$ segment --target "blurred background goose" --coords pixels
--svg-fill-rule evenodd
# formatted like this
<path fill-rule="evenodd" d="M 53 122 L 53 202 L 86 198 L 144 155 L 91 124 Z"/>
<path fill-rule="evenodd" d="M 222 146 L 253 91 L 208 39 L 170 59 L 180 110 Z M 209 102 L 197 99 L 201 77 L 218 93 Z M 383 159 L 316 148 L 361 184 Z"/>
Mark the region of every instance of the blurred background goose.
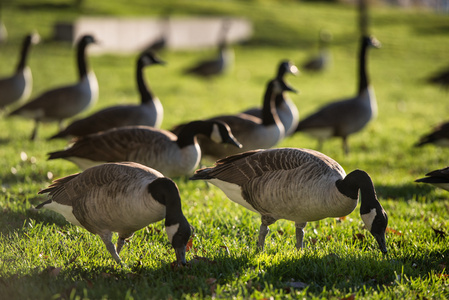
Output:
<path fill-rule="evenodd" d="M 379 48 L 380 44 L 374 37 L 366 36 L 362 36 L 359 58 L 358 85 L 357 95 L 351 98 L 330 103 L 326 105 L 311 115 L 299 122 L 296 131 L 304 132 L 318 139 L 319 142 L 318 149 L 321 150 L 323 141 L 332 137 L 342 137 L 343 149 L 346 154 L 350 152 L 347 140 L 348 136 L 363 129 L 377 114 L 377 104 L 374 90 L 370 84 L 367 71 L 367 51 L 369 47 Z"/>
<path fill-rule="evenodd" d="M 27 64 L 27 60 L 31 49 L 31 45 L 36 44 L 40 41 L 40 36 L 36 33 L 29 34 L 24 38 L 20 54 L 20 58 L 14 74 L 12 76 L 0 79 L 0 110 L 11 104 L 19 101 L 28 99 L 32 90 L 32 75 L 31 70 Z"/>
<path fill-rule="evenodd" d="M 288 97 L 286 93 L 282 92 L 276 96 L 275 103 L 276 110 L 280 120 L 284 127 L 285 132 L 285 136 L 288 136 L 295 132 L 299 121 L 299 113 L 297 108 L 293 101 Z M 285 82 L 284 78 L 286 74 L 298 75 L 299 71 L 297 67 L 291 62 L 286 60 L 280 62 L 277 73 L 276 78 L 281 81 Z M 244 111 L 243 113 L 248 115 L 252 115 L 262 119 L 262 108 L 251 108 Z"/>
<path fill-rule="evenodd" d="M 218 160 L 214 167 L 197 170 L 191 180 L 205 180 L 219 187 L 229 199 L 261 215 L 262 222 L 260 228 L 258 242 L 258 247 L 263 249 L 269 226 L 279 219 L 294 221 L 296 228 L 296 248 L 303 248 L 304 228 L 308 222 L 315 221 L 330 217 L 339 217 L 346 216 L 354 210 L 358 202 L 359 189 L 361 193 L 360 215 L 365 225 L 375 238 L 382 252 L 387 253 L 385 235 L 388 220 L 387 215 L 377 198 L 371 178 L 365 171 L 356 170 L 347 175 L 341 166 L 331 158 L 317 151 L 305 149 L 287 148 L 250 151 Z"/>
<path fill-rule="evenodd" d="M 319 50 L 318 55 L 314 56 L 310 58 L 301 65 L 301 69 L 312 72 L 318 72 L 323 71 L 329 67 L 331 59 L 331 55 L 328 48 L 329 44 L 332 39 L 332 34 L 328 31 L 323 29 L 319 31 L 319 42 L 318 46 Z"/>
<path fill-rule="evenodd" d="M 433 144 L 437 146 L 445 147 L 449 147 L 449 122 L 444 122 L 440 124 L 436 126 L 435 126 L 431 132 L 421 137 L 419 141 L 414 145 L 418 147 L 428 144 Z"/>
<path fill-rule="evenodd" d="M 72 117 L 88 108 L 98 99 L 98 85 L 97 80 L 93 71 L 89 71 L 87 62 L 86 49 L 89 44 L 95 43 L 94 37 L 90 35 L 85 35 L 77 42 L 77 63 L 79 75 L 79 80 L 74 84 L 46 91 L 26 104 L 10 113 L 11 116 L 16 115 L 34 119 L 35 125 L 31 137 L 33 141 L 36 137 L 39 124 L 42 121 L 57 121 L 61 130 L 63 120 Z"/>
<path fill-rule="evenodd" d="M 47 208 L 61 214 L 72 224 L 83 227 L 92 233 L 99 235 L 109 252 L 117 263 L 122 263 L 119 254 L 126 239 L 132 237 L 134 232 L 150 224 L 165 219 L 165 228 L 169 240 L 175 250 L 177 263 L 185 265 L 186 246 L 191 234 L 191 228 L 182 211 L 179 190 L 174 182 L 157 171 L 145 166 L 133 162 L 129 163 L 116 163 L 106 164 L 91 168 L 83 172 L 58 179 L 46 189 L 41 190 L 39 194 L 49 194 L 49 199 L 35 208 Z M 113 232 L 118 232 L 117 248 L 111 241 Z"/>
<path fill-rule="evenodd" d="M 220 121 L 227 124 L 238 141 L 242 143 L 242 148 L 229 147 L 211 142 L 209 139 L 199 136 L 198 141 L 204 158 L 214 161 L 221 158 L 241 152 L 262 148 L 269 148 L 274 146 L 284 138 L 284 128 L 278 117 L 274 104 L 277 95 L 285 91 L 294 91 L 291 87 L 287 86 L 282 80 L 276 78 L 268 82 L 264 97 L 264 102 L 262 110 L 262 118 L 259 118 L 241 113 L 237 115 L 226 115 L 218 116 L 207 119 L 209 121 Z M 178 132 L 186 125 L 182 124 L 171 129 L 174 133 Z"/>
<path fill-rule="evenodd" d="M 225 19 L 222 24 L 221 29 L 219 33 L 218 54 L 215 58 L 198 62 L 193 66 L 184 71 L 185 74 L 191 74 L 200 77 L 208 79 L 223 74 L 230 66 L 233 62 L 234 58 L 234 54 L 233 51 L 227 44 L 226 38 L 231 24 L 230 20 Z"/>
<path fill-rule="evenodd" d="M 449 67 L 446 67 L 446 68 L 439 71 L 435 73 L 428 77 L 426 81 L 431 84 L 438 85 L 442 87 L 443 89 L 448 90 L 449 90 Z"/>
<path fill-rule="evenodd" d="M 424 183 L 428 183 L 440 188 L 444 189 L 448 191 L 449 191 L 449 167 L 446 167 L 441 169 L 435 170 L 430 172 L 425 175 L 426 177 L 415 180 L 415 182 Z"/>
<path fill-rule="evenodd" d="M 145 125 L 160 128 L 163 118 L 163 107 L 159 99 L 154 95 L 145 81 L 143 71 L 145 66 L 149 66 L 153 64 L 165 64 L 156 55 L 150 52 L 143 52 L 139 57 L 137 61 L 137 85 L 141 100 L 140 105 L 122 105 L 109 107 L 99 111 L 85 118 L 75 121 L 69 125 L 63 130 L 51 137 L 50 139 L 70 137 L 78 137 L 118 127 L 137 125 Z"/>
<path fill-rule="evenodd" d="M 228 126 L 222 122 L 214 121 L 192 121 L 181 130 L 177 136 L 171 132 L 146 126 L 135 126 L 118 128 L 86 136 L 77 140 L 71 147 L 65 150 L 49 153 L 49 159 L 63 158 L 73 162 L 83 169 L 106 162 L 134 161 L 146 165 L 159 171 L 166 176 L 173 177 L 191 175 L 197 167 L 201 158 L 201 151 L 196 138 L 199 134 L 205 135 L 216 143 L 228 143 L 237 148 L 241 146 L 233 136 Z"/>

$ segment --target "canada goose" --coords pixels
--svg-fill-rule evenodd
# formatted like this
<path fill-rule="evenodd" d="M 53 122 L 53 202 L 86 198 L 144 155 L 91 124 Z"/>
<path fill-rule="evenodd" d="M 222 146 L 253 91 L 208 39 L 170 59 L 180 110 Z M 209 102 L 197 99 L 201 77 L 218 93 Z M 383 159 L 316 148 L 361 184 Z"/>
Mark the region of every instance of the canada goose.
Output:
<path fill-rule="evenodd" d="M 319 72 L 327 69 L 330 63 L 331 57 L 328 47 L 329 42 L 332 40 L 332 36 L 329 31 L 324 30 L 320 30 L 319 35 L 319 51 L 318 55 L 310 58 L 305 62 L 301 66 L 304 70 L 312 72 Z"/>
<path fill-rule="evenodd" d="M 15 72 L 12 76 L 0 79 L 0 110 L 6 106 L 21 100 L 26 100 L 30 96 L 32 89 L 32 76 L 31 69 L 27 65 L 27 60 L 32 44 L 36 44 L 39 42 L 40 38 L 37 33 L 32 33 L 34 34 L 29 34 L 24 38 L 20 55 L 20 59 L 15 71 Z"/>
<path fill-rule="evenodd" d="M 93 71 L 88 72 L 88 67 L 86 57 L 86 46 L 96 42 L 92 35 L 85 35 L 79 41 L 77 45 L 77 62 L 79 74 L 79 80 L 76 84 L 61 87 L 44 92 L 44 93 L 10 113 L 10 115 L 19 115 L 28 118 L 34 119 L 35 125 L 31 137 L 32 141 L 36 137 L 39 124 L 42 121 L 58 121 L 61 130 L 62 120 L 72 117 L 86 109 L 96 101 L 98 97 L 98 85 L 97 80 Z"/>
<path fill-rule="evenodd" d="M 449 166 L 444 168 L 432 171 L 426 174 L 427 177 L 422 178 L 415 180 L 415 182 L 426 183 L 428 183 L 440 188 L 444 189 L 448 191 L 449 191 Z"/>
<path fill-rule="evenodd" d="M 201 156 L 201 151 L 195 136 L 201 133 L 217 143 L 227 143 L 237 147 L 241 146 L 233 136 L 228 126 L 222 122 L 214 121 L 192 121 L 185 126 L 177 136 L 171 132 L 146 126 L 134 126 L 117 128 L 83 137 L 79 139 L 69 148 L 65 150 L 49 153 L 49 159 L 63 158 L 73 162 L 83 169 L 106 162 L 132 161 L 146 165 L 159 171 L 166 176 L 173 177 L 191 175 L 198 166 Z"/>
<path fill-rule="evenodd" d="M 349 153 L 349 149 L 347 139 L 349 135 L 359 131 L 367 125 L 367 123 L 377 115 L 377 104 L 373 88 L 370 86 L 366 68 L 367 50 L 370 46 L 378 48 L 381 44 L 374 37 L 362 36 L 360 53 L 359 58 L 359 82 L 357 95 L 352 98 L 329 103 L 308 117 L 300 121 L 296 130 L 308 133 L 319 140 L 318 150 L 322 148 L 323 141 L 331 137 L 341 137 L 343 141 L 343 149 L 346 154 Z"/>
<path fill-rule="evenodd" d="M 94 234 L 98 234 L 116 262 L 121 263 L 119 254 L 126 239 L 131 238 L 136 231 L 150 224 L 165 219 L 165 228 L 169 240 L 175 250 L 177 263 L 186 265 L 185 248 L 191 234 L 191 228 L 182 211 L 179 190 L 174 182 L 157 171 L 148 167 L 132 162 L 110 163 L 90 168 L 81 173 L 71 175 L 54 181 L 48 188 L 41 190 L 39 194 L 49 194 L 49 199 L 35 208 L 47 208 L 61 214 L 71 223 L 84 228 Z M 111 240 L 113 231 L 118 233 L 117 249 Z"/>
<path fill-rule="evenodd" d="M 432 84 L 439 85 L 443 88 L 447 90 L 449 90 L 449 67 L 446 67 L 446 68 L 435 73 L 429 77 L 427 78 L 427 82 Z"/>
<path fill-rule="evenodd" d="M 353 211 L 357 205 L 359 189 L 361 193 L 360 215 L 365 225 L 375 238 L 382 252 L 387 253 L 385 235 L 388 220 L 387 215 L 377 198 L 371 178 L 365 171 L 356 170 L 346 175 L 344 170 L 336 161 L 321 153 L 313 150 L 288 148 L 249 151 L 217 161 L 214 167 L 197 170 L 190 180 L 205 180 L 219 187 L 229 199 L 241 205 L 250 210 L 261 214 L 262 223 L 259 230 L 258 247 L 263 248 L 269 225 L 279 219 L 294 220 L 296 228 L 296 245 L 298 249 L 303 247 L 304 228 L 308 222 L 315 221 L 330 217 L 340 217 L 345 216 Z"/>
<path fill-rule="evenodd" d="M 144 67 L 153 64 L 165 64 L 151 52 L 141 53 L 137 61 L 137 84 L 141 99 L 140 105 L 122 105 L 109 107 L 99 111 L 85 118 L 75 121 L 58 133 L 49 139 L 69 137 L 78 137 L 118 127 L 137 125 L 145 125 L 159 128 L 162 122 L 163 116 L 163 107 L 159 99 L 153 95 L 144 80 L 144 76 L 143 71 Z"/>
<path fill-rule="evenodd" d="M 278 116 L 284 127 L 285 131 L 285 136 L 289 136 L 295 131 L 299 121 L 299 113 L 297 108 L 293 101 L 285 93 L 281 92 L 276 96 L 275 105 Z M 285 74 L 289 73 L 295 75 L 300 74 L 298 69 L 291 61 L 285 60 L 280 62 L 277 73 L 276 78 L 279 80 L 284 80 Z M 261 118 L 262 116 L 262 108 L 249 108 L 242 113 L 246 114 L 251 115 Z"/>
<path fill-rule="evenodd" d="M 271 148 L 284 138 L 284 128 L 278 117 L 274 106 L 275 96 L 284 91 L 294 91 L 291 87 L 287 86 L 282 80 L 275 79 L 268 82 L 264 97 L 263 112 L 262 119 L 249 115 L 242 114 L 236 115 L 226 115 L 218 116 L 208 119 L 208 121 L 221 121 L 229 125 L 230 129 L 238 141 L 242 143 L 242 149 L 233 148 L 211 142 L 207 139 L 201 136 L 197 137 L 202 152 L 202 156 L 209 160 L 215 161 L 218 159 L 241 152 L 262 148 Z M 177 132 L 185 125 L 180 124 L 171 131 Z"/>
<path fill-rule="evenodd" d="M 448 122 L 444 122 L 440 124 L 433 128 L 433 130 L 429 133 L 420 138 L 419 142 L 418 142 L 414 145 L 418 147 L 425 145 L 426 144 L 433 144 L 437 146 L 448 147 L 449 147 L 449 120 Z"/>
<path fill-rule="evenodd" d="M 191 74 L 200 77 L 209 79 L 215 76 L 221 75 L 229 68 L 233 61 L 234 57 L 233 50 L 228 47 L 226 40 L 226 36 L 228 31 L 230 27 L 230 20 L 224 20 L 219 36 L 218 49 L 218 56 L 212 59 L 201 61 L 197 63 L 193 66 L 184 71 L 185 74 Z"/>

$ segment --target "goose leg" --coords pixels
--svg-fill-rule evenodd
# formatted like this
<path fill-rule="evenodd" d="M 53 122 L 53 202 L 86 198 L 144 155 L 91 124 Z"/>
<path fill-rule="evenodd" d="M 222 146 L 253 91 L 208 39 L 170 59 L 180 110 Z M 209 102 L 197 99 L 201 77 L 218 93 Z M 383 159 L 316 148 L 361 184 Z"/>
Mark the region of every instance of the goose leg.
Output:
<path fill-rule="evenodd" d="M 132 237 L 133 233 L 130 234 L 126 233 L 127 234 L 120 233 L 119 236 L 119 240 L 118 238 L 117 244 L 116 251 L 117 249 L 117 254 L 119 254 L 122 248 L 125 243 L 126 239 Z"/>
<path fill-rule="evenodd" d="M 39 119 L 35 119 L 35 124 L 31 135 L 30 140 L 33 141 L 36 139 L 38 129 L 40 122 L 40 120 Z"/>
<path fill-rule="evenodd" d="M 116 262 L 120 264 L 121 262 L 121 260 L 118 254 L 114 245 L 111 240 L 112 240 L 112 232 L 104 232 L 106 233 L 99 234 L 100 237 L 104 243 L 107 249 L 110 253 Z"/>
<path fill-rule="evenodd" d="M 347 155 L 349 154 L 349 147 L 346 135 L 345 137 L 342 138 L 343 146 L 343 150 L 346 156 Z"/>
<path fill-rule="evenodd" d="M 296 231 L 296 248 L 298 249 L 302 249 L 303 247 L 303 241 L 304 233 L 304 229 L 307 223 L 308 222 L 303 222 L 305 223 L 295 223 Z"/>
<path fill-rule="evenodd" d="M 268 234 L 269 230 L 268 226 L 272 224 L 277 220 L 271 217 L 262 215 L 262 222 L 260 227 L 258 241 L 257 246 L 262 250 L 264 249 L 264 245 L 266 236 Z"/>

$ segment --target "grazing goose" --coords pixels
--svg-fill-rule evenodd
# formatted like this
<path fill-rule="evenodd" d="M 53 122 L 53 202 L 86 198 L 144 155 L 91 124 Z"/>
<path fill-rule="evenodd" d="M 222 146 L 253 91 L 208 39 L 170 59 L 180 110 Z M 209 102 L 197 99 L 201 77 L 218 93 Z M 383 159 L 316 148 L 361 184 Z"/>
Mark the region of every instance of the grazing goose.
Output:
<path fill-rule="evenodd" d="M 318 55 L 311 58 L 302 64 L 302 69 L 312 72 L 319 72 L 327 69 L 330 63 L 331 57 L 328 48 L 329 43 L 332 39 L 332 35 L 328 31 L 324 30 L 320 30 L 319 35 L 319 51 Z"/>
<path fill-rule="evenodd" d="M 237 147 L 241 146 L 233 136 L 228 126 L 222 122 L 214 121 L 192 121 L 185 126 L 177 136 L 171 132 L 146 126 L 134 126 L 117 128 L 80 138 L 68 149 L 55 152 L 49 154 L 49 159 L 63 158 L 73 162 L 83 169 L 106 162 L 132 161 L 146 165 L 159 171 L 169 177 L 191 175 L 197 167 L 201 158 L 201 151 L 196 139 L 197 135 L 202 134 L 208 137 L 216 143 L 227 143 Z"/>
<path fill-rule="evenodd" d="M 377 199 L 374 187 L 370 177 L 367 173 L 361 170 L 356 170 L 347 175 L 341 166 L 331 158 L 317 151 L 305 149 L 286 148 L 250 151 L 219 160 L 214 167 L 197 170 L 191 180 L 205 180 L 219 187 L 229 199 L 261 215 L 262 222 L 259 230 L 258 247 L 263 248 L 269 225 L 279 219 L 294 220 L 296 228 L 296 245 L 298 249 L 303 247 L 304 228 L 308 222 L 315 221 L 330 217 L 341 217 L 353 212 L 358 202 L 359 189 L 361 193 L 360 215 L 365 225 L 375 238 L 382 252 L 386 253 L 385 233 L 388 221 L 387 214 Z"/>
<path fill-rule="evenodd" d="M 36 137 L 39 124 L 42 121 L 58 121 L 61 130 L 62 120 L 72 117 L 86 109 L 94 103 L 98 97 L 98 84 L 95 75 L 92 71 L 88 72 L 88 67 L 86 59 L 86 47 L 90 44 L 95 43 L 95 39 L 89 35 L 85 35 L 79 41 L 77 45 L 77 62 L 79 74 L 79 80 L 76 84 L 61 87 L 47 91 L 36 98 L 25 104 L 21 107 L 10 113 L 10 115 L 19 115 L 28 118 L 34 119 L 35 125 L 31 137 L 33 141 Z"/>
<path fill-rule="evenodd" d="M 32 76 L 31 69 L 27 65 L 27 60 L 32 44 L 36 44 L 39 42 L 40 38 L 37 33 L 33 33 L 26 36 L 23 42 L 22 47 L 20 54 L 20 59 L 15 71 L 15 72 L 12 76 L 0 79 L 0 110 L 9 105 L 18 101 L 27 99 L 30 95 L 32 90 Z"/>
<path fill-rule="evenodd" d="M 432 132 L 429 133 L 420 138 L 419 142 L 418 142 L 414 145 L 418 147 L 428 144 L 433 144 L 437 146 L 445 147 L 449 147 L 449 122 L 444 122 L 440 124 L 433 128 Z"/>
<path fill-rule="evenodd" d="M 230 26 L 230 22 L 226 19 L 223 23 L 219 36 L 218 51 L 218 56 L 212 59 L 201 61 L 184 71 L 185 74 L 191 74 L 200 77 L 208 79 L 223 74 L 229 67 L 232 63 L 234 59 L 234 55 L 233 50 L 228 47 L 226 40 L 226 36 Z"/>
<path fill-rule="evenodd" d="M 296 106 L 293 102 L 286 94 L 282 92 L 277 95 L 275 100 L 275 104 L 276 110 L 280 120 L 284 127 L 285 131 L 285 136 L 289 136 L 296 130 L 299 120 L 299 114 L 298 110 Z M 289 73 L 295 75 L 299 74 L 299 70 L 294 64 L 289 61 L 281 61 L 278 68 L 278 72 L 276 78 L 283 81 L 285 74 Z M 262 108 L 252 108 L 242 112 L 245 114 L 252 115 L 261 118 L 262 116 Z"/>
<path fill-rule="evenodd" d="M 276 96 L 284 91 L 295 91 L 279 79 L 275 79 L 268 82 L 264 97 L 263 112 L 262 118 L 258 118 L 250 115 L 241 114 L 237 115 L 228 115 L 218 116 L 208 119 L 210 121 L 220 121 L 228 124 L 233 134 L 242 144 L 242 148 L 229 147 L 211 142 L 206 138 L 199 136 L 198 139 L 202 152 L 202 156 L 209 160 L 215 161 L 218 159 L 241 152 L 262 148 L 270 148 L 277 144 L 284 136 L 284 128 L 279 120 L 278 116 L 274 107 L 274 103 Z M 178 132 L 182 129 L 184 125 L 180 124 L 171 131 Z"/>
<path fill-rule="evenodd" d="M 415 182 L 428 183 L 440 188 L 444 189 L 448 191 L 449 191 L 449 167 L 445 167 L 447 168 L 444 168 L 432 171 L 426 174 L 427 177 L 422 178 L 415 180 Z"/>
<path fill-rule="evenodd" d="M 49 199 L 35 208 L 47 208 L 61 214 L 72 224 L 83 227 L 92 233 L 99 235 L 108 250 L 117 263 L 122 263 L 119 254 L 126 239 L 130 238 L 138 230 L 150 224 L 165 219 L 165 228 L 169 240 L 175 250 L 177 263 L 185 265 L 186 261 L 185 256 L 186 246 L 191 234 L 191 228 L 182 211 L 179 190 L 174 182 L 157 171 L 148 167 L 133 162 L 113 163 L 97 166 L 80 173 L 61 178 L 53 182 L 48 188 L 41 190 L 39 194 L 49 194 Z M 117 249 L 111 240 L 113 231 L 118 233 Z"/>
<path fill-rule="evenodd" d="M 137 125 L 145 125 L 159 128 L 162 122 L 163 116 L 163 107 L 159 99 L 153 95 L 145 81 L 143 71 L 144 67 L 154 64 L 165 64 L 151 52 L 141 53 L 137 61 L 137 84 L 141 99 L 140 105 L 122 105 L 109 107 L 99 111 L 83 119 L 77 120 L 72 123 L 63 130 L 50 138 L 51 139 L 69 137 L 78 137 L 118 127 Z"/>
<path fill-rule="evenodd" d="M 370 46 L 378 48 L 380 44 L 375 38 L 367 36 L 362 36 L 360 53 L 359 58 L 359 82 L 357 95 L 353 98 L 337 101 L 326 105 L 308 117 L 300 121 L 296 130 L 308 133 L 319 140 L 318 150 L 322 148 L 322 144 L 324 140 L 332 137 L 341 137 L 343 141 L 343 149 L 346 154 L 349 153 L 349 149 L 347 139 L 349 135 L 359 131 L 367 125 L 367 123 L 375 117 L 377 113 L 377 104 L 373 88 L 370 85 L 366 68 L 367 50 Z"/>

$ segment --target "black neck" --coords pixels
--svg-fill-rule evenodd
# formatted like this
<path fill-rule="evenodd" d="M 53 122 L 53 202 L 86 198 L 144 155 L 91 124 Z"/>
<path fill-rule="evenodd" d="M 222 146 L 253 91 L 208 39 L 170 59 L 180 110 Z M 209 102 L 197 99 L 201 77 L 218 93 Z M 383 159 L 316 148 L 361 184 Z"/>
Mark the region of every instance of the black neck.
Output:
<path fill-rule="evenodd" d="M 20 71 L 24 69 L 26 65 L 28 54 L 30 50 L 32 42 L 32 36 L 27 36 L 22 45 L 21 53 L 20 55 L 20 59 L 16 69 L 16 71 Z"/>
<path fill-rule="evenodd" d="M 208 137 L 211 135 L 212 129 L 214 122 L 206 121 L 192 121 L 184 126 L 181 130 L 178 135 L 177 143 L 180 148 L 195 144 L 196 142 L 196 134 L 203 134 Z"/>
<path fill-rule="evenodd" d="M 87 76 L 87 71 L 88 67 L 87 62 L 87 58 L 86 51 L 87 43 L 82 40 L 82 41 L 79 42 L 77 49 L 77 62 L 79 73 L 79 78 L 81 79 L 86 76 Z"/>
<path fill-rule="evenodd" d="M 183 215 L 182 212 L 181 201 L 178 189 L 176 185 L 171 179 L 162 177 L 156 179 L 148 185 L 148 192 L 152 195 L 153 199 L 166 206 L 166 211 L 165 224 L 168 226 L 173 225 L 179 223 L 179 218 Z"/>
<path fill-rule="evenodd" d="M 271 80 L 268 85 L 264 96 L 264 100 L 262 110 L 262 124 L 265 126 L 276 124 L 278 120 L 276 119 L 278 118 L 277 113 L 274 106 L 274 102 L 277 95 L 275 91 L 275 84 L 276 84 L 275 80 Z"/>
<path fill-rule="evenodd" d="M 364 92 L 367 88 L 369 84 L 369 81 L 367 73 L 367 66 L 366 68 L 367 60 L 367 50 L 369 46 L 366 38 L 362 36 L 362 41 L 359 55 L 359 78 L 358 93 L 359 95 Z"/>
<path fill-rule="evenodd" d="M 137 66 L 137 82 L 138 88 L 141 98 L 141 104 L 146 104 L 152 102 L 154 98 L 154 96 L 149 87 L 145 81 L 144 76 L 144 67 L 145 67 L 144 63 L 139 60 Z"/>

